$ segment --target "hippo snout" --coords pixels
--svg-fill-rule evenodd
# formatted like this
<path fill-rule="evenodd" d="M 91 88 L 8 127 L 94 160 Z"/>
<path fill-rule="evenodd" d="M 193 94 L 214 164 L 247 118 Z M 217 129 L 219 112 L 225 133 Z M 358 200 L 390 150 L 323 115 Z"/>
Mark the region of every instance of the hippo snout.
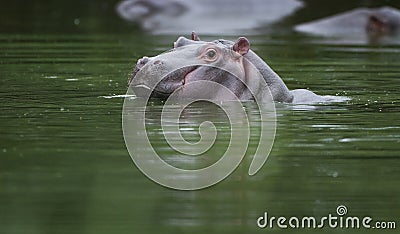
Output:
<path fill-rule="evenodd" d="M 150 58 L 146 56 L 144 56 L 144 57 L 138 60 L 133 70 L 131 77 L 128 82 L 128 85 L 131 84 L 133 80 L 136 75 L 140 70 L 141 69 L 150 61 Z"/>
<path fill-rule="evenodd" d="M 164 62 L 160 60 L 156 60 L 152 61 L 152 59 L 146 56 L 142 57 L 144 58 L 139 59 L 135 66 L 130 80 L 129 83 L 131 83 L 134 78 L 139 71 L 147 64 L 151 61 L 153 62 L 149 64 L 152 66 L 161 66 L 165 63 Z"/>
<path fill-rule="evenodd" d="M 145 56 L 144 57 L 138 60 L 137 65 L 142 67 L 149 61 L 150 61 L 149 57 Z"/>

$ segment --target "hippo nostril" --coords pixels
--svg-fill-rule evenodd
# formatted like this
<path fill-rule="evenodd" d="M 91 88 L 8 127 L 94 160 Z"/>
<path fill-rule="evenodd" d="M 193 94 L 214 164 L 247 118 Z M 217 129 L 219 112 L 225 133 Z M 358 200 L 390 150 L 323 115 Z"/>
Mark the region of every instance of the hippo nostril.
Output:
<path fill-rule="evenodd" d="M 142 58 L 138 60 L 138 64 L 143 65 L 145 65 L 150 59 L 149 58 L 145 56 L 145 57 Z"/>
<path fill-rule="evenodd" d="M 153 64 L 156 65 L 162 64 L 162 61 L 158 60 L 156 60 L 156 62 L 155 60 Z"/>

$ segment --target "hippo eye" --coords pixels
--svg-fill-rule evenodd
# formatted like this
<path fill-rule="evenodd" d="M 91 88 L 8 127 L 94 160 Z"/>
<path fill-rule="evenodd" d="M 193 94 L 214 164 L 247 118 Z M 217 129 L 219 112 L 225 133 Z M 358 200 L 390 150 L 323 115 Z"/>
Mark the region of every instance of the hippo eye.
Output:
<path fill-rule="evenodd" d="M 206 54 L 206 56 L 210 59 L 216 58 L 214 57 L 218 54 L 217 53 L 214 49 L 209 49 Z"/>

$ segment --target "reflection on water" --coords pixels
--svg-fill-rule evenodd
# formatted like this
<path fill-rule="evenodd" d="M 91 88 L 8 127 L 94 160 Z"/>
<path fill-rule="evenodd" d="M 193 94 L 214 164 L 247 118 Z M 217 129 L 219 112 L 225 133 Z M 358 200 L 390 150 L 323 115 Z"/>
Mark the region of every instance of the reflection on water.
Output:
<path fill-rule="evenodd" d="M 226 149 L 230 143 L 231 132 L 230 121 L 224 111 L 211 103 L 204 103 L 198 102 L 190 105 L 181 112 L 178 125 L 172 116 L 175 113 L 169 113 L 178 111 L 181 107 L 176 105 L 176 111 L 172 108 L 164 111 L 164 132 L 161 126 L 161 113 L 163 109 L 162 103 L 156 103 L 156 106 L 150 107 L 146 113 L 147 133 L 152 144 L 160 157 L 168 163 L 176 167 L 186 169 L 198 169 L 207 167 L 218 161 L 222 157 L 223 153 L 220 149 Z M 170 144 L 165 141 L 165 134 L 168 134 L 168 127 L 170 128 L 177 125 L 184 140 L 192 144 L 197 143 L 201 140 L 199 129 L 200 124 L 206 121 L 210 121 L 218 131 L 215 139 L 213 128 L 202 129 L 204 136 L 201 144 L 209 146 L 205 152 L 192 155 L 185 155 L 177 152 L 177 148 L 183 150 L 188 149 L 188 144 L 183 141 L 176 135 L 169 135 L 169 142 L 174 143 L 175 150 L 171 148 Z M 201 146 L 192 146 L 197 150 Z"/>
<path fill-rule="evenodd" d="M 290 33 L 271 36 L 261 35 L 248 36 L 255 51 L 269 63 L 284 79 L 290 89 L 308 88 L 322 95 L 338 95 L 350 97 L 350 101 L 313 106 L 309 108 L 277 103 L 277 129 L 275 143 L 266 164 L 255 176 L 249 177 L 247 173 L 251 159 L 247 158 L 226 180 L 208 189 L 186 192 L 167 189 L 152 182 L 135 167 L 125 147 L 121 126 L 121 112 L 129 73 L 136 59 L 147 54 L 156 54 L 171 47 L 170 43 L 175 37 L 122 34 L 65 35 L 29 34 L 18 35 L 2 33 L 0 37 L 0 101 L 1 105 L 0 184 L 0 233 L 157 233 L 161 231 L 167 233 L 251 233 L 280 232 L 280 229 L 261 230 L 256 227 L 256 219 L 266 211 L 273 215 L 296 216 L 311 215 L 321 217 L 334 212 L 338 205 L 346 205 L 349 214 L 362 217 L 368 215 L 381 220 L 398 220 L 400 204 L 398 182 L 400 178 L 399 90 L 400 58 L 398 45 L 368 45 L 340 44 L 325 42 L 316 44 L 309 38 Z M 229 130 L 221 113 L 215 110 L 197 106 L 187 109 L 189 113 L 182 126 L 183 134 L 190 139 L 197 140 L 198 122 L 204 118 L 212 118 L 221 134 L 214 152 L 223 152 Z M 154 134 L 150 136 L 158 150 L 163 151 L 165 146 L 158 122 L 154 119 L 149 125 Z M 341 232 L 352 233 L 356 230 L 332 229 L 310 230 L 302 229 L 295 232 Z M 257 113 L 247 104 L 253 128 L 257 134 Z M 154 101 L 148 120 L 158 116 L 161 104 Z M 200 168 L 215 159 L 209 161 L 195 160 L 185 162 Z M 360 233 L 377 233 L 377 230 L 361 230 Z M 172 157 L 170 161 L 179 162 L 177 158 Z M 257 145 L 251 142 L 250 149 Z M 212 36 L 201 39 L 211 40 Z"/>

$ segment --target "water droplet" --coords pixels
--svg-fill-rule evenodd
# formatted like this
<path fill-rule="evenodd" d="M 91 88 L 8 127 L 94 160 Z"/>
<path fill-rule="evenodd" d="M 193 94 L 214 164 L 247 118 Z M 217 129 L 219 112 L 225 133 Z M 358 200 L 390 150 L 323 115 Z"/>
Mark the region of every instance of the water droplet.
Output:
<path fill-rule="evenodd" d="M 64 80 L 68 81 L 78 81 L 78 79 L 76 78 L 68 78 Z"/>

